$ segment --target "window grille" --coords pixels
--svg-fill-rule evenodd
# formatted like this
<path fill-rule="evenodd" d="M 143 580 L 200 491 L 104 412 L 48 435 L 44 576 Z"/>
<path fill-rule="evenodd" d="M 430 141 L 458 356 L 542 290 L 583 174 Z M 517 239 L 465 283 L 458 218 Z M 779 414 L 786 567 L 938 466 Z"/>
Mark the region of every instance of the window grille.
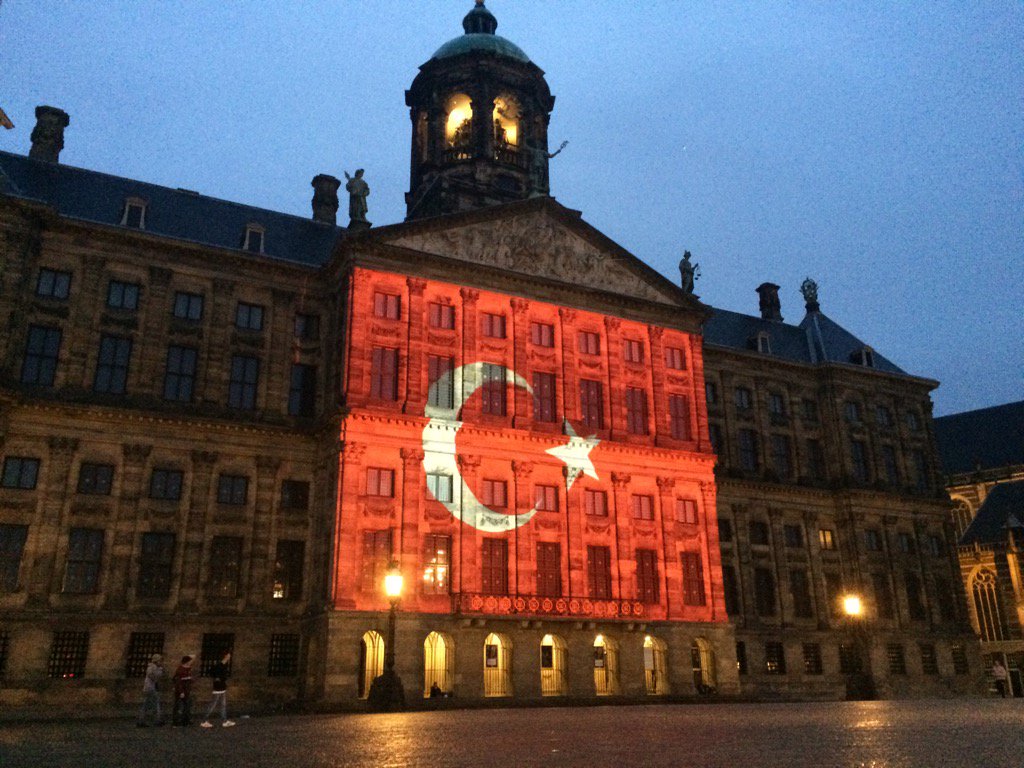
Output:
<path fill-rule="evenodd" d="M 267 677 L 295 677 L 298 673 L 298 668 L 300 641 L 300 634 L 271 634 L 268 663 Z"/>
<path fill-rule="evenodd" d="M 84 676 L 89 643 L 89 631 L 60 631 L 54 633 L 48 665 L 48 677 L 55 679 L 77 679 Z"/>
<path fill-rule="evenodd" d="M 212 676 L 213 666 L 222 660 L 225 654 L 233 652 L 234 641 L 235 637 L 234 633 L 205 633 L 202 639 L 200 669 L 200 675 L 204 677 Z M 233 658 L 227 665 L 229 675 L 233 664 Z"/>
<path fill-rule="evenodd" d="M 131 632 L 126 657 L 125 674 L 126 678 L 141 678 L 145 677 L 146 670 L 153 654 L 164 654 L 165 633 L 149 632 Z"/>
<path fill-rule="evenodd" d="M 805 674 L 815 675 L 819 675 L 823 674 L 823 668 L 820 644 L 815 643 L 803 643 L 803 654 L 804 670 Z"/>

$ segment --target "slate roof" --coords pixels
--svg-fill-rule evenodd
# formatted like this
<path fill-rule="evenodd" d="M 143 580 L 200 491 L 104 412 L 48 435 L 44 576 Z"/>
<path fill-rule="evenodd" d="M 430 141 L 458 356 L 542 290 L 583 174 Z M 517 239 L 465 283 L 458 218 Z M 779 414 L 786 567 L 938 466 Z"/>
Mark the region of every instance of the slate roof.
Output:
<path fill-rule="evenodd" d="M 770 341 L 771 357 L 808 364 L 841 363 L 861 366 L 854 358 L 866 345 L 819 310 L 808 312 L 798 326 L 721 309 L 714 308 L 714 313 L 704 324 L 705 344 L 735 349 L 756 350 L 755 340 L 759 332 L 767 333 Z M 907 373 L 873 349 L 874 370 L 907 377 Z"/>
<path fill-rule="evenodd" d="M 1024 530 L 1024 485 L 1024 481 L 1000 483 L 993 487 L 960 540 L 961 546 L 976 543 L 999 543 L 1005 541 L 1006 529 Z"/>
<path fill-rule="evenodd" d="M 0 193 L 45 203 L 67 218 L 120 227 L 126 198 L 137 197 L 146 201 L 145 232 L 171 238 L 244 252 L 241 248 L 247 223 L 258 223 L 265 228 L 263 256 L 310 266 L 320 266 L 330 259 L 335 242 L 345 232 L 344 228 L 292 215 L 204 196 L 187 190 L 170 188 L 65 165 L 50 163 L 11 153 L 0 152 Z"/>
<path fill-rule="evenodd" d="M 1024 401 L 1012 403 L 934 418 L 934 429 L 944 470 L 948 474 L 965 473 L 1018 465 L 1024 465 Z"/>

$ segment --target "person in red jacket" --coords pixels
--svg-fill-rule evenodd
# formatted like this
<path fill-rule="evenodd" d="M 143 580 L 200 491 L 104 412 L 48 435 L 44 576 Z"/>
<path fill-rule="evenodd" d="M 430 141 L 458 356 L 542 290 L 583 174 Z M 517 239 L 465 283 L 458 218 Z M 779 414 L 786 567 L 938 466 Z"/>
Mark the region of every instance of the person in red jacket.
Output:
<path fill-rule="evenodd" d="M 172 712 L 172 726 L 190 726 L 191 708 L 192 662 L 192 657 L 185 654 L 173 676 L 174 692 L 174 700 Z"/>

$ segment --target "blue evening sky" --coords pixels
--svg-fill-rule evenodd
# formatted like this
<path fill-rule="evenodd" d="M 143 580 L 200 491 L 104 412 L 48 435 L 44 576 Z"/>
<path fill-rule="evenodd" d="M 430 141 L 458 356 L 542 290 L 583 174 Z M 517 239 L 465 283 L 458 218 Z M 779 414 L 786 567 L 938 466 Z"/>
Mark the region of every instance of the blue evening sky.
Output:
<path fill-rule="evenodd" d="M 713 306 L 757 314 L 757 284 L 778 282 L 785 320 L 799 323 L 804 307 L 797 289 L 805 275 L 818 280 L 823 311 L 909 372 L 943 382 L 934 395 L 938 415 L 1024 398 L 1024 344 L 1021 258 L 1024 254 L 1024 9 L 1020 2 L 772 2 L 559 0 L 489 0 L 501 34 L 521 46 L 544 71 L 557 100 L 550 127 L 550 144 L 571 143 L 552 164 L 552 191 L 558 200 L 674 281 L 683 249 L 691 250 L 703 271 L 696 291 Z M 372 190 L 369 218 L 378 225 L 402 220 L 407 189 L 410 123 L 403 95 L 421 63 L 460 29 L 471 0 L 188 0 L 6 0 L 0 7 L 0 104 L 17 126 L 0 134 L 0 150 L 27 152 L 36 104 L 58 105 L 71 115 L 62 162 L 306 216 L 310 214 L 311 177 L 364 167 Z"/>

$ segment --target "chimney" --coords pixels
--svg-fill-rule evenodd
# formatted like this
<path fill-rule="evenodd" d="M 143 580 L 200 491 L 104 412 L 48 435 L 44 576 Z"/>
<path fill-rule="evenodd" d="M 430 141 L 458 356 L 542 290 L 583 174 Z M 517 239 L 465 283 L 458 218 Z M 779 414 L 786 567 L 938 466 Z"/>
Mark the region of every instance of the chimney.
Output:
<path fill-rule="evenodd" d="M 311 185 L 314 189 L 314 194 L 312 200 L 313 219 L 317 221 L 335 225 L 337 211 L 339 206 L 338 191 L 340 180 L 334 177 L 324 174 L 319 174 L 313 178 Z"/>
<path fill-rule="evenodd" d="M 780 286 L 767 282 L 760 285 L 756 290 L 760 297 L 759 304 L 762 319 L 777 321 L 782 321 L 781 308 L 778 292 Z"/>
<path fill-rule="evenodd" d="M 64 129 L 69 123 L 69 117 L 67 113 L 57 108 L 49 106 L 36 106 L 35 113 L 37 123 L 31 134 L 31 145 L 29 157 L 47 162 L 59 163 L 59 155 L 64 145 Z"/>

